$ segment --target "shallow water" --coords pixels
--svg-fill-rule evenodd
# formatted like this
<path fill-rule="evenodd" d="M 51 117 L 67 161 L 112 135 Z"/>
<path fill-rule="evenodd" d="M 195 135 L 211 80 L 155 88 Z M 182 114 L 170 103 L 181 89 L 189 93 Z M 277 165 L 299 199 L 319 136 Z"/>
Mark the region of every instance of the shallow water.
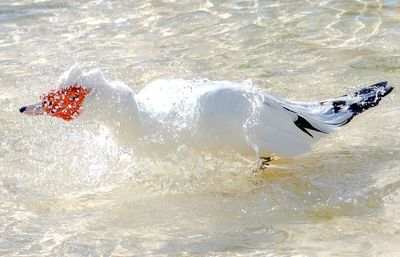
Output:
<path fill-rule="evenodd" d="M 102 0 L 90 1 L 20 1 L 2 0 L 0 7 L 0 256 L 121 256 L 144 255 L 230 256 L 234 255 L 275 256 L 398 256 L 400 252 L 400 174 L 399 99 L 396 91 L 381 102 L 380 106 L 358 117 L 340 132 L 319 142 L 312 153 L 301 158 L 276 160 L 267 171 L 254 172 L 255 162 L 233 154 L 228 157 L 194 153 L 185 146 L 178 147 L 176 154 L 162 157 L 144 153 L 139 157 L 114 143 L 104 128 L 87 128 L 78 123 L 69 123 L 47 118 L 32 118 L 20 115 L 18 109 L 21 105 L 33 102 L 55 84 L 59 75 L 78 60 L 86 68 L 101 68 L 109 78 L 124 81 L 137 92 L 154 79 L 177 77 L 240 81 L 250 78 L 259 90 L 298 100 L 315 100 L 341 95 L 356 88 L 383 80 L 397 84 L 400 67 L 400 4 L 396 1 L 113 1 Z"/>

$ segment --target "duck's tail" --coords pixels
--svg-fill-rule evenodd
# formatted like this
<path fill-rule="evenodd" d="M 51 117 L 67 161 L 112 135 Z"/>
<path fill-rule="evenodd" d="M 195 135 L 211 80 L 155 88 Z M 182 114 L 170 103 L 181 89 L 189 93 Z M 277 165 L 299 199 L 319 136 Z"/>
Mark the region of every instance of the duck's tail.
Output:
<path fill-rule="evenodd" d="M 287 101 L 284 107 L 298 116 L 294 122 L 296 126 L 311 137 L 329 133 L 336 130 L 350 122 L 354 117 L 368 109 L 377 106 L 383 97 L 389 94 L 394 89 L 384 81 L 361 89 L 354 93 L 342 96 L 337 98 L 316 102 L 307 103 Z"/>

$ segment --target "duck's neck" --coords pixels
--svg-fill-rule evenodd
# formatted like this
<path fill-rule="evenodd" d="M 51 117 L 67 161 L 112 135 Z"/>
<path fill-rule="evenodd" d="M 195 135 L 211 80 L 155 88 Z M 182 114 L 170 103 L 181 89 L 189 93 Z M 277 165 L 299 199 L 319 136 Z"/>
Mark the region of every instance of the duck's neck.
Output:
<path fill-rule="evenodd" d="M 106 87 L 95 91 L 90 97 L 85 105 L 86 108 L 91 110 L 87 115 L 91 117 L 91 119 L 108 127 L 114 138 L 121 144 L 125 146 L 132 147 L 140 138 L 144 136 L 146 131 L 144 128 L 143 122 L 133 91 L 126 86 L 119 85 L 114 87 Z"/>

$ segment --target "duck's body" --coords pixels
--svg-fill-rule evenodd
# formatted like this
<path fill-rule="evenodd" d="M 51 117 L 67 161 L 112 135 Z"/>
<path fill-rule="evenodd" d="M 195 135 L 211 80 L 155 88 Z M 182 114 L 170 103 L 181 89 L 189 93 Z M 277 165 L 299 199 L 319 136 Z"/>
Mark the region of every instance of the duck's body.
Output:
<path fill-rule="evenodd" d="M 107 125 L 120 143 L 131 148 L 139 144 L 151 144 L 158 148 L 169 148 L 173 145 L 183 144 L 196 149 L 214 152 L 224 150 L 231 150 L 247 155 L 267 156 L 273 153 L 284 156 L 295 156 L 309 152 L 312 143 L 319 138 L 339 128 L 350 121 L 354 116 L 375 105 L 392 90 L 385 81 L 361 90 L 353 94 L 325 101 L 305 103 L 286 101 L 255 90 L 252 86 L 247 86 L 224 81 L 197 80 L 197 81 L 178 79 L 154 81 L 148 85 L 137 95 L 125 84 L 118 82 L 107 82 L 99 70 L 83 73 L 76 64 L 60 78 L 59 88 L 67 88 L 71 85 L 82 85 L 89 92 L 79 107 L 82 111 L 81 118 L 96 121 Z M 29 106 L 20 111 L 30 114 L 34 108 Z M 58 116 L 52 112 L 48 115 Z"/>
<path fill-rule="evenodd" d="M 227 149 L 235 151 L 245 155 L 251 155 L 258 154 L 264 156 L 274 153 L 286 156 L 292 156 L 308 152 L 312 138 L 297 128 L 293 123 L 293 114 L 283 108 L 280 100 L 266 94 L 256 91 L 250 87 L 225 81 L 213 81 L 205 80 L 191 81 L 179 79 L 171 80 L 158 80 L 147 85 L 136 97 L 142 124 L 150 134 L 156 138 L 161 135 L 163 139 L 163 144 L 168 145 L 175 143 L 188 145 L 200 149 L 213 152 Z"/>

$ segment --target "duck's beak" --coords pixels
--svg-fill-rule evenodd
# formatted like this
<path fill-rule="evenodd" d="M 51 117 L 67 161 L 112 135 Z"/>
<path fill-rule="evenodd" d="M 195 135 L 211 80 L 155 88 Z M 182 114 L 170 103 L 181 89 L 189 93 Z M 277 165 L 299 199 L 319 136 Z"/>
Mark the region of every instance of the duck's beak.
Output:
<path fill-rule="evenodd" d="M 19 109 L 20 112 L 25 114 L 28 115 L 32 116 L 43 115 L 45 114 L 45 111 L 43 109 L 43 103 L 38 103 L 36 104 L 35 104 L 24 106 Z"/>

